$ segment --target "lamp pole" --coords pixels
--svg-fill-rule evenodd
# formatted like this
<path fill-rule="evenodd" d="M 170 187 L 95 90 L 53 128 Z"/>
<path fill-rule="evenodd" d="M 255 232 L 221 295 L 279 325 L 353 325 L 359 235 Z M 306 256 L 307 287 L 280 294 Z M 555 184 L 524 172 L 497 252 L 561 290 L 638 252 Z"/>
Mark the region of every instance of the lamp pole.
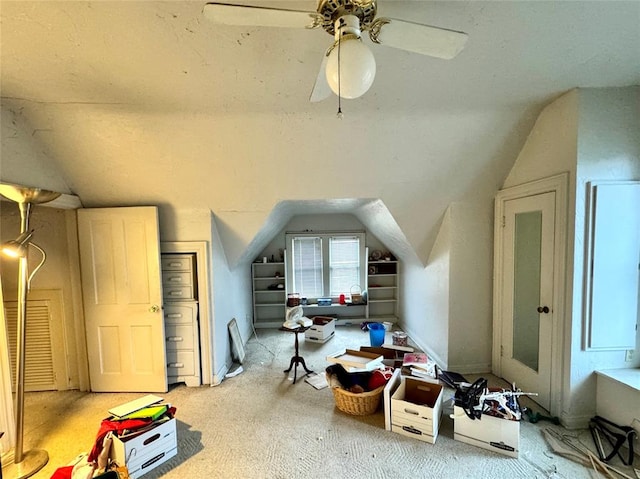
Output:
<path fill-rule="evenodd" d="M 30 477 L 44 467 L 48 461 L 48 454 L 45 450 L 37 449 L 30 450 L 25 453 L 23 449 L 24 425 L 24 393 L 25 371 L 26 331 L 27 307 L 28 275 L 28 262 L 27 255 L 19 257 L 18 270 L 18 301 L 16 339 L 16 371 L 14 408 L 15 414 L 16 440 L 14 452 L 14 463 L 7 466 L 4 473 L 8 479 L 21 479 Z M 29 218 L 31 210 L 31 202 L 19 202 L 19 206 L 21 217 L 21 234 L 29 231 Z"/>
<path fill-rule="evenodd" d="M 14 406 L 16 419 L 16 443 L 14 455 L 15 463 L 20 463 L 24 460 L 23 447 L 24 417 L 24 382 L 25 368 L 26 330 L 27 287 L 28 271 L 28 260 L 26 255 L 19 258 L 18 269 L 18 300 L 16 346 L 16 364 L 15 395 Z M 31 203 L 19 203 L 21 218 L 21 226 L 20 233 L 28 232 L 29 222 L 29 218 L 31 207 Z"/>

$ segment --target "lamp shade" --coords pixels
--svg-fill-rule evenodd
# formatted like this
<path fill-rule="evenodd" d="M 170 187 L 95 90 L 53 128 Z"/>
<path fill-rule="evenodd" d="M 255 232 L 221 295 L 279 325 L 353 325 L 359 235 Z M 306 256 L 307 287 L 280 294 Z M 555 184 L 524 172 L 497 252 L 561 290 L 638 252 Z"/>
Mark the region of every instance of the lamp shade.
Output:
<path fill-rule="evenodd" d="M 34 231 L 32 230 L 27 232 L 21 233 L 15 240 L 11 240 L 6 242 L 2 244 L 2 253 L 9 257 L 14 258 L 18 258 L 26 256 L 27 252 L 27 246 L 32 236 Z"/>
<path fill-rule="evenodd" d="M 358 98 L 368 91 L 374 81 L 376 70 L 375 58 L 369 49 L 359 38 L 352 37 L 341 39 L 339 44 L 334 47 L 327 60 L 326 71 L 326 78 L 330 87 L 335 94 L 347 99 Z"/>

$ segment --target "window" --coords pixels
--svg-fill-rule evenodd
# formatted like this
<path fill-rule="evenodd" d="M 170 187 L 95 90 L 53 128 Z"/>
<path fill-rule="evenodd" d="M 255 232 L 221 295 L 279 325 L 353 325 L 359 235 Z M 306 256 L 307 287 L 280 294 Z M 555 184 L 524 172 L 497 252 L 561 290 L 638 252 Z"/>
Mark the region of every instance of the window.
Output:
<path fill-rule="evenodd" d="M 348 294 L 352 291 L 364 289 L 366 260 L 365 253 L 365 233 L 286 233 L 287 249 L 287 291 L 296 293 L 313 301 L 319 297 L 327 297 L 338 298 L 340 294 Z"/>

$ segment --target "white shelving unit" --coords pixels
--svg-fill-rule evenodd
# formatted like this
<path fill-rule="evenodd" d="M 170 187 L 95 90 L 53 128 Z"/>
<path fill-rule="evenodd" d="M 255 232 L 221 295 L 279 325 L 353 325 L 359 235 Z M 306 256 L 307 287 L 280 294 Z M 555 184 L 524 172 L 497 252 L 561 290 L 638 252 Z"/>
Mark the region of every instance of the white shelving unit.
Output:
<path fill-rule="evenodd" d="M 367 266 L 368 271 L 366 288 L 368 296 L 368 302 L 364 305 L 343 305 L 334 303 L 329 306 L 320 306 L 316 304 L 302 305 L 306 317 L 320 316 L 332 316 L 336 318 L 337 324 L 348 324 L 364 321 L 387 321 L 396 322 L 398 314 L 399 282 L 399 263 L 395 261 L 381 261 L 368 261 Z M 252 267 L 253 307 L 253 320 L 255 328 L 269 328 L 280 327 L 285 320 L 287 295 L 286 286 L 286 267 L 284 262 L 253 262 Z M 275 288 L 280 284 L 283 288 Z"/>
<path fill-rule="evenodd" d="M 368 295 L 367 314 L 367 319 L 378 321 L 397 321 L 398 309 L 399 287 L 399 263 L 396 261 L 384 261 L 386 260 L 374 261 L 368 261 L 367 291 Z"/>
<path fill-rule="evenodd" d="M 256 327 L 277 327 L 281 326 L 285 319 L 285 306 L 286 302 L 285 285 L 285 266 L 284 262 L 272 262 L 262 263 L 254 262 L 252 266 L 253 310 L 253 322 Z M 278 289 L 276 285 L 283 285 Z"/>

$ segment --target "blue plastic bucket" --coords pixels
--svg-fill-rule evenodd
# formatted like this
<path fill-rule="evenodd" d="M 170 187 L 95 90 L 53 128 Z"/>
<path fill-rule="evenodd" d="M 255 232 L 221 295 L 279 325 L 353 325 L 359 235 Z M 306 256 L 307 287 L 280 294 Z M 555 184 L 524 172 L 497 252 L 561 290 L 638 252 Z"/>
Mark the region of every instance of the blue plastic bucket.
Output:
<path fill-rule="evenodd" d="M 379 323 L 369 323 L 368 326 L 370 338 L 370 342 L 372 347 L 377 347 L 381 346 L 384 342 L 385 334 L 385 329 L 383 324 Z"/>

